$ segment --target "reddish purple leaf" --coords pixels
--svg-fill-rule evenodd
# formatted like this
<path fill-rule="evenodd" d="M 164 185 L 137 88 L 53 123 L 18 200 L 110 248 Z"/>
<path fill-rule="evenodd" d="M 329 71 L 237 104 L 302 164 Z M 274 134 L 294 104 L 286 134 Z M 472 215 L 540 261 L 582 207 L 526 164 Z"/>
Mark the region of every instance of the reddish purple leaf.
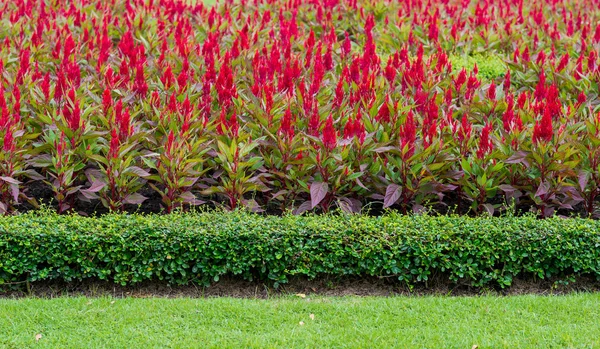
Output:
<path fill-rule="evenodd" d="M 146 177 L 150 176 L 150 173 L 136 166 L 131 166 L 124 172 L 129 172 L 137 175 L 138 176 L 143 178 Z"/>
<path fill-rule="evenodd" d="M 129 195 L 124 199 L 124 203 L 127 204 L 131 204 L 138 205 L 142 203 L 147 199 L 146 197 L 142 195 L 137 193 L 134 193 Z"/>
<path fill-rule="evenodd" d="M 271 200 L 275 200 L 275 199 L 288 193 L 288 190 L 280 190 L 271 197 Z"/>
<path fill-rule="evenodd" d="M 487 213 L 491 216 L 493 216 L 495 209 L 493 205 L 491 204 L 484 204 L 483 206 Z"/>
<path fill-rule="evenodd" d="M 299 215 L 311 209 L 311 201 L 306 201 L 300 205 L 297 209 L 293 211 L 293 214 L 298 215 Z"/>
<path fill-rule="evenodd" d="M 515 192 L 517 189 L 510 185 L 508 185 L 502 184 L 504 185 L 499 185 L 498 188 L 504 192 L 508 194 L 511 193 Z"/>
<path fill-rule="evenodd" d="M 589 177 L 588 173 L 581 171 L 578 176 L 578 181 L 581 191 L 584 191 L 587 185 L 589 178 Z"/>
<path fill-rule="evenodd" d="M 204 202 L 200 201 L 199 199 L 198 201 L 195 195 L 191 192 L 187 191 L 179 195 L 179 198 L 182 199 L 183 202 L 186 203 L 194 205 L 198 205 Z"/>
<path fill-rule="evenodd" d="M 82 186 L 78 186 L 74 187 L 70 189 L 66 192 L 66 195 L 71 195 L 76 193 L 80 191 L 81 187 Z"/>
<path fill-rule="evenodd" d="M 527 153 L 523 151 L 520 151 L 515 153 L 503 162 L 511 164 L 522 163 L 526 163 L 525 158 L 526 160 L 527 154 Z"/>
<path fill-rule="evenodd" d="M 82 190 L 83 193 L 83 191 L 95 193 L 99 191 L 104 187 L 106 186 L 106 184 L 100 181 L 94 181 L 89 188 Z"/>
<path fill-rule="evenodd" d="M 13 197 L 14 201 L 18 203 L 19 193 L 20 195 L 19 185 L 15 184 L 11 184 L 10 187 Z"/>
<path fill-rule="evenodd" d="M 555 211 L 553 207 L 544 207 L 542 210 L 542 215 L 544 218 L 551 217 L 554 213 Z"/>
<path fill-rule="evenodd" d="M 263 210 L 258 203 L 253 199 L 249 199 L 251 200 L 243 200 L 241 201 L 242 205 L 248 209 L 252 212 L 259 213 L 264 212 L 264 208 Z"/>
<path fill-rule="evenodd" d="M 32 169 L 28 169 L 23 172 L 26 176 L 33 180 L 44 180 L 45 178 L 45 177 L 41 175 L 36 171 Z"/>
<path fill-rule="evenodd" d="M 362 207 L 362 203 L 358 200 L 350 198 L 342 197 L 338 199 L 338 205 L 342 211 L 346 212 L 347 213 L 359 213 Z"/>
<path fill-rule="evenodd" d="M 397 147 L 391 146 L 386 146 L 384 147 L 380 147 L 375 149 L 374 151 L 377 153 L 382 153 L 397 149 Z"/>
<path fill-rule="evenodd" d="M 425 207 L 419 204 L 416 204 L 412 206 L 413 213 L 418 214 L 422 214 L 426 212 L 426 211 Z"/>
<path fill-rule="evenodd" d="M 0 179 L 8 183 L 17 185 L 21 183 L 17 180 L 10 177 L 2 176 L 0 176 Z"/>
<path fill-rule="evenodd" d="M 547 182 L 542 182 L 538 188 L 535 194 L 535 197 L 540 197 L 547 194 L 550 189 L 550 184 Z"/>
<path fill-rule="evenodd" d="M 386 208 L 391 206 L 397 202 L 397 201 L 400 197 L 402 188 L 398 185 L 394 184 L 390 184 L 386 189 L 386 192 L 384 200 L 384 206 L 382 207 Z"/>
<path fill-rule="evenodd" d="M 84 201 L 95 200 L 93 199 L 98 199 L 99 197 L 96 193 L 85 190 L 82 190 L 81 189 L 80 194 L 84 197 L 79 199 L 83 199 Z"/>
<path fill-rule="evenodd" d="M 324 199 L 327 194 L 328 190 L 328 185 L 327 183 L 319 182 L 313 182 L 310 187 L 311 201 L 311 210 L 315 207 Z"/>
<path fill-rule="evenodd" d="M 356 178 L 355 180 L 358 185 L 362 188 L 366 190 L 368 190 L 368 188 L 361 182 L 359 178 Z"/>

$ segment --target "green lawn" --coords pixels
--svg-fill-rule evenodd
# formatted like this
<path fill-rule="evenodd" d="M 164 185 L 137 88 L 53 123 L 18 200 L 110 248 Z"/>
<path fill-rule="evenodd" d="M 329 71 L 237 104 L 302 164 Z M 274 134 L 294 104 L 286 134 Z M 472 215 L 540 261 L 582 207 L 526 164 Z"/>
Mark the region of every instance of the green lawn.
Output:
<path fill-rule="evenodd" d="M 473 348 L 474 344 L 481 348 L 600 348 L 600 294 L 565 296 L 536 296 L 455 298 L 451 297 L 336 298 L 326 297 L 307 298 L 288 297 L 259 300 L 224 298 L 202 299 L 147 299 L 79 298 L 0 300 L 0 348 L 100 348 L 272 348 L 389 348 Z"/>

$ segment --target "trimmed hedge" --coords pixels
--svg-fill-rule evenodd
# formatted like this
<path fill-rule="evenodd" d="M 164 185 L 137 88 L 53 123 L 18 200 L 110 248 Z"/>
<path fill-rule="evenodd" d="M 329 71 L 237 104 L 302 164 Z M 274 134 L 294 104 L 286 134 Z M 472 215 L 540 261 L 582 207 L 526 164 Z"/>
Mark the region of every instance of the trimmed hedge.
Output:
<path fill-rule="evenodd" d="M 225 275 L 235 275 L 245 279 L 271 280 L 275 285 L 286 282 L 290 276 L 305 276 L 311 278 L 328 275 L 393 276 L 411 285 L 427 280 L 434 274 L 442 275 L 452 282 L 467 283 L 474 286 L 509 286 L 515 277 L 569 278 L 586 275 L 600 278 L 600 222 L 586 219 L 553 219 L 538 220 L 531 216 L 499 218 L 470 218 L 462 216 L 402 216 L 392 214 L 380 217 L 356 216 L 263 216 L 241 212 L 156 215 L 107 215 L 96 218 L 57 215 L 46 212 L 36 212 L 12 217 L 0 217 L 0 283 L 46 280 L 78 280 L 92 278 L 107 280 L 126 285 L 148 280 L 164 280 L 174 284 L 197 282 L 207 284 Z"/>

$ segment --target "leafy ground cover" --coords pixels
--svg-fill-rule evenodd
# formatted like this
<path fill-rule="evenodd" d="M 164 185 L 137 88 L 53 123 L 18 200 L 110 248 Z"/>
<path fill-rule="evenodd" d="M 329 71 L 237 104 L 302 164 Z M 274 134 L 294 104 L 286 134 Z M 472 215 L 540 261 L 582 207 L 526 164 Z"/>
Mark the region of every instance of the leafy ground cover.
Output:
<path fill-rule="evenodd" d="M 600 1 L 511 0 L 501 1 L 369 1 L 365 0 L 291 1 L 224 1 L 212 7 L 197 1 L 153 0 L 3 1 L 1 5 L 0 57 L 0 212 L 17 213 L 52 199 L 57 211 L 132 210 L 137 206 L 154 211 L 205 204 L 233 209 L 240 206 L 269 213 L 341 210 L 358 212 L 366 205 L 409 212 L 429 209 L 474 214 L 532 210 L 543 218 L 556 213 L 595 216 L 600 192 L 600 119 L 598 94 L 600 29 Z"/>
<path fill-rule="evenodd" d="M 7 348 L 55 348 L 59 347 L 82 348 L 140 348 L 161 347 L 184 348 L 273 348 L 277 347 L 364 348 L 380 347 L 397 348 L 600 348 L 600 327 L 596 324 L 600 313 L 600 295 L 574 294 L 567 296 L 468 297 L 397 297 L 383 298 L 287 296 L 261 300 L 224 298 L 194 299 L 77 298 L 0 300 L 0 346 Z"/>

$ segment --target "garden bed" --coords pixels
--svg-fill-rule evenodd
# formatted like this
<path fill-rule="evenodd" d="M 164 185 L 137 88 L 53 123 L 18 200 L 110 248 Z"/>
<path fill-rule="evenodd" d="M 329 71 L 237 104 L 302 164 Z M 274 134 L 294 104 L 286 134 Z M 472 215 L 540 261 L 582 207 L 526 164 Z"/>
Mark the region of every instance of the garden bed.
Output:
<path fill-rule="evenodd" d="M 558 214 L 597 218 L 600 193 L 600 102 L 597 82 L 600 76 L 600 12 L 596 1 L 531 2 L 429 1 L 222 1 L 211 8 L 200 1 L 53 1 L 4 1 L 0 18 L 6 25 L 0 28 L 0 149 L 0 214 L 17 214 L 50 203 L 59 212 L 165 212 L 202 205 L 228 209 L 240 208 L 278 214 L 288 211 L 320 213 L 338 209 L 354 213 L 392 208 L 404 213 L 427 210 L 475 215 L 533 211 L 542 218 Z"/>

